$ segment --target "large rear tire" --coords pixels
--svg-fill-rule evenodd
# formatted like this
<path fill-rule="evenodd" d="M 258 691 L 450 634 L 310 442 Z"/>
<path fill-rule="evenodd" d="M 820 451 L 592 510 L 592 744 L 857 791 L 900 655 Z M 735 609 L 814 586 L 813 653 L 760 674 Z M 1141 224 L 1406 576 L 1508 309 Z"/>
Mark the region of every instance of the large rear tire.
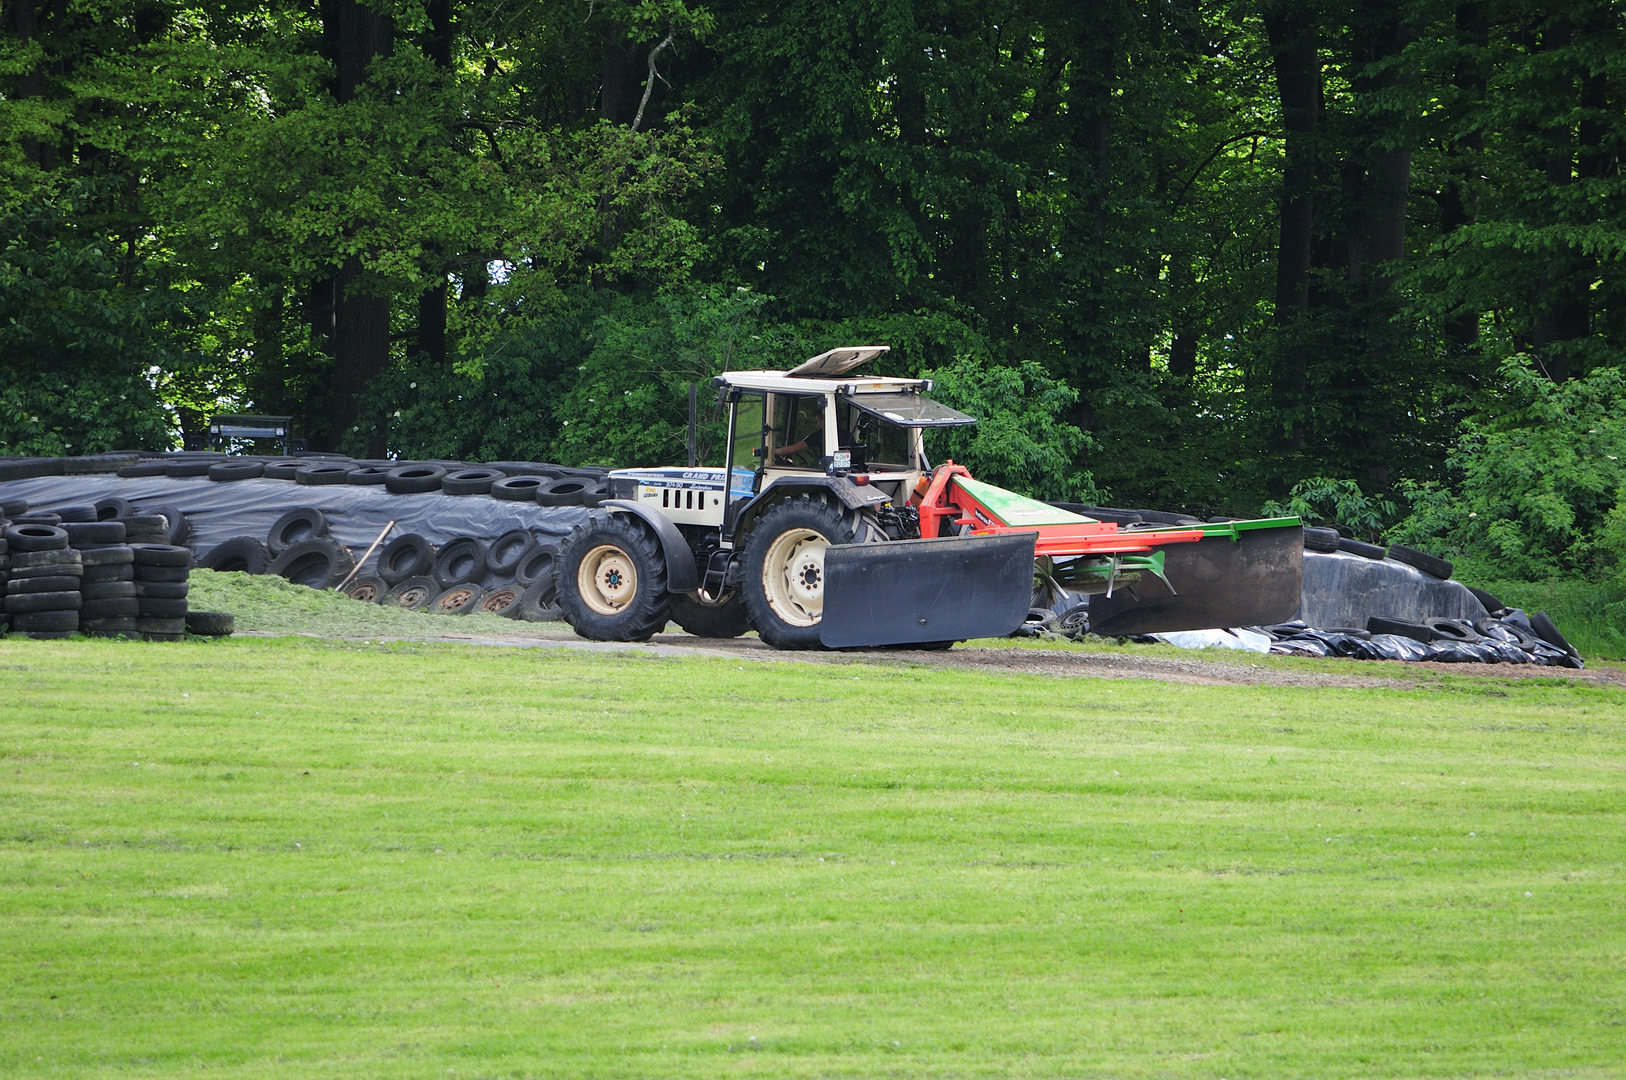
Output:
<path fill-rule="evenodd" d="M 593 641 L 646 641 L 666 626 L 670 606 L 664 557 L 657 539 L 646 525 L 617 515 L 597 516 L 572 531 L 560 550 L 557 574 L 557 602 L 577 634 Z"/>
<path fill-rule="evenodd" d="M 856 535 L 847 515 L 819 494 L 802 493 L 766 510 L 755 522 L 747 545 L 744 596 L 750 624 L 765 642 L 777 649 L 822 649 L 819 634 L 824 602 L 824 554 L 828 546 L 853 543 Z"/>
<path fill-rule="evenodd" d="M 692 636 L 715 639 L 728 639 L 740 637 L 750 629 L 749 616 L 742 598 L 736 594 L 721 603 L 713 605 L 704 604 L 686 595 L 677 595 L 672 598 L 670 613 L 671 620 Z"/>

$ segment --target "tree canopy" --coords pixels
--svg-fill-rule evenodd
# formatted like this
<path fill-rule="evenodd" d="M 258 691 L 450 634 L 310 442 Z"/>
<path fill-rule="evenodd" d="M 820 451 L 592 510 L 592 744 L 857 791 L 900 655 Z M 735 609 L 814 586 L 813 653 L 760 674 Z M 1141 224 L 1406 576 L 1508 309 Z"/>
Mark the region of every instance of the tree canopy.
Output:
<path fill-rule="evenodd" d="M 1626 8 L 1614 0 L 1100 0 L 790 0 L 776 5 L 678 0 L 5 0 L 0 70 L 0 453 L 57 453 L 182 443 L 220 409 L 290 413 L 314 447 L 364 453 L 644 464 L 681 459 L 687 384 L 742 364 L 773 366 L 858 338 L 892 345 L 887 371 L 937 374 L 942 393 L 989 419 L 969 453 L 980 473 L 1042 495 L 1241 513 L 1330 477 L 1398 509 L 1412 531 L 1543 567 L 1593 558 L 1620 483 L 1587 432 L 1622 415 L 1624 209 L 1619 158 L 1626 129 Z M 1504 488 L 1524 482 L 1483 456 L 1539 447 L 1547 468 L 1592 471 L 1537 484 L 1565 509 L 1548 513 Z M 1464 525 L 1470 500 L 1545 525 L 1507 534 Z"/>

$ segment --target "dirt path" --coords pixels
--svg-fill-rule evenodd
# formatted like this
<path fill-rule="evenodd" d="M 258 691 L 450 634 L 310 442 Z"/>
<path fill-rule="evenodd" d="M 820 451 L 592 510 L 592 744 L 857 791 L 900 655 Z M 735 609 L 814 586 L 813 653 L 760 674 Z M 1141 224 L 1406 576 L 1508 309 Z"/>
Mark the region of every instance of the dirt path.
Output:
<path fill-rule="evenodd" d="M 647 644 L 590 642 L 577 637 L 562 625 L 556 634 L 516 636 L 451 635 L 405 638 L 366 638 L 370 641 L 403 640 L 516 648 L 562 648 L 581 651 L 678 657 L 699 656 L 751 661 L 828 664 L 877 663 L 919 664 L 1067 678 L 1135 679 L 1194 685 L 1248 685 L 1407 689 L 1436 680 L 1439 675 L 1492 678 L 1564 678 L 1579 682 L 1626 687 L 1626 670 L 1606 666 L 1586 671 L 1519 665 L 1482 665 L 1335 660 L 1330 663 L 1349 666 L 1349 673 L 1318 670 L 1323 661 L 1298 662 L 1288 658 L 1272 658 L 1268 663 L 1252 663 L 1234 653 L 1193 652 L 1189 659 L 1077 648 L 1065 649 L 958 647 L 946 651 L 880 650 L 841 652 L 778 652 L 753 637 L 728 640 L 698 639 L 682 633 L 658 635 Z"/>

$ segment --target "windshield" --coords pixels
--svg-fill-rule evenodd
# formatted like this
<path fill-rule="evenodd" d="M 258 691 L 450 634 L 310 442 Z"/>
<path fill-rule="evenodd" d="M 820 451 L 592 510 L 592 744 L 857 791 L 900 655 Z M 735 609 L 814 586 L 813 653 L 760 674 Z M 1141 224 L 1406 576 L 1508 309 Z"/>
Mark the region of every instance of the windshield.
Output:
<path fill-rule="evenodd" d="M 894 393 L 870 393 L 853 395 L 842 398 L 859 410 L 897 425 L 908 427 L 945 427 L 965 425 L 977 423 L 975 418 L 924 397 L 918 393 L 905 391 Z"/>
<path fill-rule="evenodd" d="M 912 430 L 853 407 L 849 398 L 838 398 L 837 407 L 841 448 L 850 451 L 853 468 L 871 468 L 885 466 L 907 470 L 915 468 Z"/>

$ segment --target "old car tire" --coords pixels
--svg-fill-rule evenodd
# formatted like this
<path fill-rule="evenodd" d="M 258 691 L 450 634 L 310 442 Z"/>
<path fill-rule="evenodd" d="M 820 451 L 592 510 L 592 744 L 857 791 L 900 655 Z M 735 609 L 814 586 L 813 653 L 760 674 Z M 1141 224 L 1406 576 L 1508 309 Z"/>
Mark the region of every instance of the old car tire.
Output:
<path fill-rule="evenodd" d="M 801 493 L 765 510 L 753 525 L 747 547 L 745 580 L 743 591 L 751 625 L 765 642 L 778 649 L 820 649 L 819 630 L 823 607 L 823 559 L 827 546 L 852 543 L 856 536 L 841 512 L 820 495 Z"/>
<path fill-rule="evenodd" d="M 486 592 L 479 600 L 477 606 L 478 613 L 497 615 L 503 617 L 514 618 L 518 617 L 518 606 L 524 590 L 515 585 L 505 585 Z"/>
<path fill-rule="evenodd" d="M 687 595 L 674 595 L 669 616 L 684 632 L 697 637 L 715 639 L 728 639 L 740 637 L 750 629 L 749 616 L 742 596 L 737 593 L 717 605 L 706 605 Z"/>
<path fill-rule="evenodd" d="M 392 586 L 380 602 L 383 606 L 400 608 L 406 610 L 422 610 L 441 591 L 440 586 L 430 577 L 419 576 L 403 579 Z"/>
<path fill-rule="evenodd" d="M 446 495 L 463 496 L 485 494 L 489 493 L 493 483 L 506 478 L 506 474 L 500 470 L 489 468 L 458 469 L 447 473 L 442 480 L 441 489 Z"/>
<path fill-rule="evenodd" d="M 4 536 L 12 554 L 67 549 L 69 543 L 67 533 L 58 526 L 34 524 L 16 524 L 5 530 Z"/>
<path fill-rule="evenodd" d="M 340 583 L 354 568 L 354 558 L 346 547 L 328 538 L 302 540 L 286 548 L 269 567 L 271 573 L 296 583 L 319 589 L 331 589 Z"/>
<path fill-rule="evenodd" d="M 376 466 L 367 466 L 355 469 L 347 474 L 345 479 L 346 485 L 357 486 L 376 486 L 385 484 L 390 469 Z"/>
<path fill-rule="evenodd" d="M 390 587 L 381 579 L 374 576 L 366 576 L 353 579 L 343 590 L 344 594 L 352 600 L 369 603 L 379 603 Z"/>
<path fill-rule="evenodd" d="M 1449 561 L 1409 547 L 1393 544 L 1387 548 L 1387 557 L 1393 560 L 1413 567 L 1442 580 L 1449 579 L 1454 571 L 1454 565 Z"/>
<path fill-rule="evenodd" d="M 240 536 L 226 540 L 209 551 L 199 562 L 200 567 L 210 570 L 228 572 L 241 572 L 258 575 L 266 573 L 270 562 L 270 555 L 264 544 L 252 536 Z"/>
<path fill-rule="evenodd" d="M 130 516 L 133 512 L 133 508 L 129 501 L 118 497 L 108 497 L 100 500 L 94 504 L 98 520 L 118 520 Z"/>
<path fill-rule="evenodd" d="M 539 543 L 531 551 L 522 558 L 516 567 L 515 574 L 516 583 L 527 588 L 536 583 L 545 579 L 551 582 L 555 573 L 559 551 L 558 547 L 552 543 Z"/>
<path fill-rule="evenodd" d="M 188 548 L 172 545 L 137 544 L 130 545 L 134 564 L 139 567 L 187 568 L 191 562 L 191 552 Z"/>
<path fill-rule="evenodd" d="M 187 611 L 185 618 L 186 632 L 201 636 L 218 637 L 231 636 L 235 630 L 235 618 L 233 613 L 199 611 Z"/>
<path fill-rule="evenodd" d="M 65 636 L 79 628 L 79 612 L 75 610 L 52 610 L 16 615 L 11 618 L 13 631 L 26 635 L 43 635 Z"/>
<path fill-rule="evenodd" d="M 451 615 L 462 615 L 474 610 L 484 594 L 482 587 L 476 583 L 467 582 L 453 585 L 443 590 L 432 599 L 426 610 L 436 614 Z"/>
<path fill-rule="evenodd" d="M 218 462 L 209 466 L 206 473 L 210 480 L 218 482 L 230 482 L 263 477 L 265 465 L 261 462 Z"/>
<path fill-rule="evenodd" d="M 269 554 L 274 557 L 279 555 L 289 546 L 300 541 L 325 537 L 329 531 L 329 521 L 321 510 L 309 506 L 292 510 L 282 515 L 268 531 L 266 545 Z"/>
<path fill-rule="evenodd" d="M 561 621 L 564 617 L 564 612 L 557 602 L 556 590 L 552 579 L 537 581 L 523 590 L 517 604 L 504 613 L 508 617 L 530 622 L 548 622 Z"/>
<path fill-rule="evenodd" d="M 304 466 L 295 471 L 294 478 L 296 484 L 308 486 L 318 486 L 341 485 L 346 483 L 348 475 L 355 470 L 354 466 L 337 463 L 324 463 Z"/>
<path fill-rule="evenodd" d="M 539 490 L 552 481 L 549 477 L 536 475 L 523 475 L 509 477 L 492 483 L 488 493 L 494 498 L 505 501 L 536 502 Z"/>
<path fill-rule="evenodd" d="M 600 513 L 573 529 L 562 545 L 556 575 L 557 601 L 577 634 L 593 641 L 645 641 L 665 627 L 668 620 L 669 600 L 664 554 L 653 532 L 639 520 Z"/>
<path fill-rule="evenodd" d="M 433 563 L 433 577 L 445 588 L 476 581 L 485 575 L 487 564 L 487 552 L 483 542 L 473 537 L 459 537 L 442 546 L 436 551 Z"/>
<path fill-rule="evenodd" d="M 1386 550 L 1380 545 L 1375 545 L 1348 538 L 1340 538 L 1338 545 L 1338 550 L 1371 559 L 1378 560 L 1385 558 Z"/>
<path fill-rule="evenodd" d="M 143 511 L 143 515 L 158 515 L 164 518 L 165 542 L 171 545 L 183 545 L 191 534 L 191 525 L 185 514 L 174 506 L 156 506 L 147 508 Z"/>
<path fill-rule="evenodd" d="M 69 545 L 76 548 L 123 544 L 126 539 L 126 527 L 124 523 L 116 520 L 78 523 L 65 523 L 59 527 L 68 535 Z"/>
<path fill-rule="evenodd" d="M 568 477 L 551 481 L 535 490 L 535 500 L 539 505 L 552 507 L 582 504 L 584 494 L 595 486 L 591 481 L 577 477 Z"/>
<path fill-rule="evenodd" d="M 537 547 L 537 541 L 528 529 L 514 529 L 499 537 L 489 545 L 487 566 L 490 573 L 498 577 L 512 580 L 516 579 L 519 565 Z"/>
<path fill-rule="evenodd" d="M 1335 529 L 1322 527 L 1305 527 L 1303 531 L 1303 546 L 1305 550 L 1320 553 L 1333 553 L 1339 550 L 1339 535 Z"/>
<path fill-rule="evenodd" d="M 385 486 L 388 491 L 395 494 L 413 494 L 434 492 L 440 489 L 446 470 L 438 466 L 428 465 L 409 465 L 390 470 L 386 475 Z"/>
<path fill-rule="evenodd" d="M 387 544 L 378 558 L 377 571 L 379 577 L 392 586 L 406 579 L 428 575 L 433 565 L 435 550 L 431 542 L 420 534 L 408 533 L 397 537 Z"/>

